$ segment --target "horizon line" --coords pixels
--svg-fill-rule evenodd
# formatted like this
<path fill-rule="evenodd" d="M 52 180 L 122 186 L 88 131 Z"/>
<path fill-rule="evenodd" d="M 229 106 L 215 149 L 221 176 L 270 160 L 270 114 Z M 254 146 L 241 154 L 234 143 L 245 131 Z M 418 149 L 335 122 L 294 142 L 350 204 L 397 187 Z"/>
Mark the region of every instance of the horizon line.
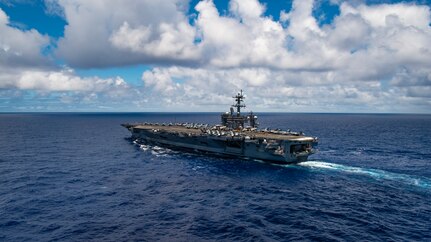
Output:
<path fill-rule="evenodd" d="M 5 111 L 7 112 L 0 111 L 0 114 L 138 114 L 151 113 L 170 114 L 168 113 L 177 114 L 181 114 L 206 113 L 210 114 L 214 113 L 224 113 L 226 112 L 210 111 Z M 267 114 L 376 114 L 387 115 L 391 114 L 404 115 L 431 115 L 431 113 L 417 113 L 411 112 L 413 113 L 405 112 L 291 112 L 285 111 L 287 112 L 273 111 L 265 111 L 261 112 L 252 112 L 258 114 L 262 113 Z M 250 113 L 248 112 L 242 112 L 245 113 Z"/>

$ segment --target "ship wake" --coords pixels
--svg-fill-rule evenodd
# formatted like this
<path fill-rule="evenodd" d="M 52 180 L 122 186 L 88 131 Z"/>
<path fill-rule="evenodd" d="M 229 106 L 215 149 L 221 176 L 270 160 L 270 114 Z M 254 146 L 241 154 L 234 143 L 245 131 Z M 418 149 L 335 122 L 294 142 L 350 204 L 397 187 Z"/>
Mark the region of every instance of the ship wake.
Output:
<path fill-rule="evenodd" d="M 157 145 L 142 144 L 135 140 L 135 141 L 132 142 L 142 150 L 146 152 L 150 152 L 151 154 L 156 156 L 159 157 L 166 157 L 172 154 L 175 154 L 176 152 L 168 148 L 156 146 Z"/>
<path fill-rule="evenodd" d="M 385 180 L 399 182 L 406 184 L 428 189 L 431 189 L 431 179 L 429 178 L 410 175 L 404 174 L 395 173 L 377 169 L 364 168 L 342 165 L 333 163 L 318 161 L 308 161 L 306 162 L 302 162 L 296 165 L 298 166 L 318 170 L 329 170 L 333 171 L 353 174 L 366 176 L 373 179 L 378 180 Z"/>

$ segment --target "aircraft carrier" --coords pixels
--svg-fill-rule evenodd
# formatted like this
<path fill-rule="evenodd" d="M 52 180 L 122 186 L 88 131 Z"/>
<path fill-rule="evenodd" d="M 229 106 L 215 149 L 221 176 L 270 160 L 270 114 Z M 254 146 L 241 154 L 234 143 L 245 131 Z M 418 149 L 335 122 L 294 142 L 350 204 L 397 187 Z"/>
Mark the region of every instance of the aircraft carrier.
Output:
<path fill-rule="evenodd" d="M 211 126 L 207 124 L 187 123 L 177 123 L 161 124 L 155 123 L 121 124 L 131 132 L 132 138 L 138 143 L 155 144 L 179 149 L 183 149 L 226 156 L 231 156 L 241 158 L 246 158 L 262 160 L 281 164 L 302 162 L 307 160 L 309 155 L 315 153 L 318 142 L 318 138 L 305 136 L 302 132 L 293 132 L 289 130 L 286 131 L 278 129 L 273 130 L 263 129 L 258 129 L 257 116 L 252 112 L 242 116 L 241 108 L 245 108 L 244 100 L 245 96 L 241 90 L 238 94 L 234 96 L 235 102 L 231 107 L 229 112 L 221 114 L 221 124 Z"/>

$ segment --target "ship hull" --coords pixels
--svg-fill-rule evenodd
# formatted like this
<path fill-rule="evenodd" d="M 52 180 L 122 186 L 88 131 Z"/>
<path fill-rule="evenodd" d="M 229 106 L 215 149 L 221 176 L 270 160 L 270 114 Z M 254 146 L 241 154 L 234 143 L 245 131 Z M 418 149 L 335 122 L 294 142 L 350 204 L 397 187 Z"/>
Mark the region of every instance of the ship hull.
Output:
<path fill-rule="evenodd" d="M 292 132 L 289 130 L 284 131 L 279 129 L 273 130 L 264 129 L 258 130 L 257 116 L 252 112 L 247 115 L 241 115 L 241 108 L 245 108 L 244 97 L 242 90 L 234 97 L 236 103 L 230 107 L 230 111 L 221 115 L 221 124 L 210 126 L 207 124 L 185 123 L 165 124 L 151 123 L 133 124 L 121 124 L 131 132 L 133 138 L 139 141 L 154 143 L 172 147 L 214 153 L 219 155 L 264 160 L 276 163 L 295 163 L 306 161 L 310 155 L 316 152 L 314 148 L 317 144 L 317 137 L 307 137 L 301 132 Z M 236 113 L 233 111 L 236 107 Z"/>
<path fill-rule="evenodd" d="M 221 136 L 191 135 L 165 132 L 154 132 L 154 130 L 132 128 L 131 130 L 133 139 L 137 140 L 138 143 L 151 143 L 178 149 L 185 149 L 193 151 L 209 153 L 215 154 L 219 156 L 254 159 L 262 160 L 280 164 L 296 163 L 306 161 L 308 157 L 313 152 L 307 152 L 292 154 L 285 152 L 277 152 L 272 149 L 268 149 L 267 145 L 258 140 L 245 140 L 244 138 L 240 138 Z M 282 145 L 287 147 L 298 142 L 286 142 Z"/>

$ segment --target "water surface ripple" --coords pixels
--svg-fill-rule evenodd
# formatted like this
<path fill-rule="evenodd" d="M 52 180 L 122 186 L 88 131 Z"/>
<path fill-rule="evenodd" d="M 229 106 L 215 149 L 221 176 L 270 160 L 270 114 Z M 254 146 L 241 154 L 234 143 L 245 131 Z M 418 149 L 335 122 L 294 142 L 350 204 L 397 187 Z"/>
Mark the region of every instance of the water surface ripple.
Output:
<path fill-rule="evenodd" d="M 298 165 L 274 165 L 252 160 L 227 159 L 181 152 L 152 145 L 137 145 L 130 139 L 128 131 L 118 125 L 123 122 L 149 121 L 154 122 L 194 122 L 217 123 L 219 118 L 216 113 L 178 114 L 149 113 L 145 114 L 0 114 L 0 241 L 7 241 L 122 241 L 126 240 L 197 241 L 215 240 L 234 241 L 302 241 L 306 240 L 345 241 L 431 241 L 431 150 L 430 145 L 431 115 L 299 114 L 277 114 L 265 113 L 260 116 L 261 126 L 297 130 L 320 138 L 319 152 L 308 161 Z"/>

